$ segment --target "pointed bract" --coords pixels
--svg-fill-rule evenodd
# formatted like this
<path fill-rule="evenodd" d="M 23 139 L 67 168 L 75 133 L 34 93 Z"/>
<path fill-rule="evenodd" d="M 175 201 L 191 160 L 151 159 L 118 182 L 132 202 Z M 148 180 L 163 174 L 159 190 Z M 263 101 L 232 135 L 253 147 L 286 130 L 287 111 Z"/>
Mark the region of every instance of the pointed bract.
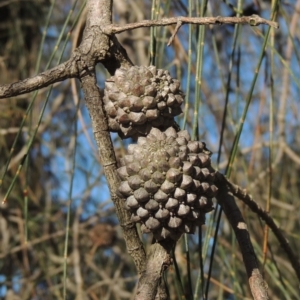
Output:
<path fill-rule="evenodd" d="M 104 105 L 107 116 L 109 120 L 109 129 L 113 132 L 118 132 L 122 138 L 136 137 L 149 134 L 149 126 L 139 126 L 145 124 L 162 129 L 166 129 L 174 124 L 174 117 L 182 113 L 181 106 L 184 100 L 184 95 L 180 88 L 180 84 L 178 80 L 172 78 L 167 70 L 158 70 L 153 66 L 133 66 L 128 69 L 121 68 L 116 71 L 114 76 L 108 79 L 105 84 L 104 95 Z"/>
<path fill-rule="evenodd" d="M 217 188 L 214 184 L 215 173 L 210 164 L 210 155 L 204 143 L 191 141 L 187 131 L 180 131 L 170 128 L 163 132 L 156 128 L 152 128 L 147 137 L 140 137 L 135 145 L 129 145 L 128 150 L 129 154 L 120 160 L 121 166 L 118 171 L 122 181 L 118 190 L 126 199 L 125 205 L 132 213 L 132 222 L 142 223 L 142 232 L 147 233 L 151 232 L 156 240 L 162 240 L 167 238 L 178 239 L 182 233 L 194 233 L 195 226 L 204 224 L 206 213 L 213 210 L 213 203 L 212 198 L 217 194 Z"/>

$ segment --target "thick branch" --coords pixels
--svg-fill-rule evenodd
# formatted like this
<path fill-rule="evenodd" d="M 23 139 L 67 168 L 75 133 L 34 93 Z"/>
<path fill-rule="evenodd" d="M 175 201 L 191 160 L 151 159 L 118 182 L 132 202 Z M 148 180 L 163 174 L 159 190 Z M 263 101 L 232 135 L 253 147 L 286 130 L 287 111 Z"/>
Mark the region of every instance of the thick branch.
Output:
<path fill-rule="evenodd" d="M 0 98 L 6 98 L 23 94 L 49 86 L 51 84 L 62 81 L 68 78 L 73 78 L 78 76 L 78 73 L 74 59 L 71 59 L 66 62 L 59 65 L 51 69 L 41 73 L 36 76 L 10 84 L 0 85 Z"/>
<path fill-rule="evenodd" d="M 235 202 L 232 194 L 223 175 L 218 172 L 218 185 L 219 191 L 217 197 L 218 202 L 222 207 L 226 216 L 228 219 L 234 231 L 240 247 L 243 259 L 249 280 L 249 284 L 251 289 L 252 294 L 255 300 L 264 300 L 269 299 L 267 292 L 267 286 L 262 277 L 260 273 L 258 263 L 250 238 L 247 226 L 238 207 Z"/>
<path fill-rule="evenodd" d="M 104 110 L 102 96 L 96 82 L 95 69 L 95 63 L 100 58 L 104 59 L 108 55 L 111 44 L 109 38 L 101 32 L 101 27 L 111 23 L 111 10 L 112 0 L 89 0 L 87 3 L 87 25 L 84 31 L 83 40 L 82 44 L 78 47 L 77 52 L 80 56 L 78 63 L 81 67 L 83 71 L 80 73 L 82 85 L 86 103 L 91 118 L 94 135 L 97 144 L 101 162 L 108 184 L 110 190 L 111 198 L 115 205 L 116 213 L 123 231 L 124 238 L 128 252 L 133 259 L 139 274 L 144 270 L 146 259 L 146 254 L 142 243 L 138 235 L 135 224 L 130 221 L 130 213 L 125 209 L 124 200 L 118 196 L 117 191 L 120 181 L 116 171 L 117 167 L 116 159 L 113 146 L 108 128 L 108 122 Z"/>
<path fill-rule="evenodd" d="M 223 177 L 227 184 L 230 190 L 233 194 L 235 196 L 241 200 L 254 212 L 265 221 L 267 225 L 271 228 L 274 234 L 278 240 L 281 246 L 287 254 L 292 266 L 294 269 L 299 281 L 300 281 L 300 264 L 299 260 L 291 248 L 288 242 L 272 218 L 254 201 L 251 195 L 247 194 L 246 190 L 243 189 L 238 186 L 233 184 L 229 181 L 222 175 L 218 175 Z"/>
<path fill-rule="evenodd" d="M 129 30 L 131 30 L 143 27 L 165 26 L 169 25 L 180 24 L 184 25 L 185 24 L 210 25 L 235 24 L 248 24 L 252 26 L 256 26 L 261 24 L 265 24 L 275 28 L 280 28 L 277 22 L 267 20 L 257 15 L 251 15 L 253 16 L 233 17 L 219 17 L 221 16 L 213 17 L 181 17 L 165 18 L 158 20 L 145 20 L 138 22 L 129 24 L 121 25 L 113 24 L 104 28 L 104 33 L 109 34 L 107 35 L 120 33 Z"/>
<path fill-rule="evenodd" d="M 141 275 L 139 279 L 135 300 L 164 300 L 168 299 L 164 284 L 163 277 L 163 272 L 171 265 L 172 261 L 170 255 L 171 250 L 174 246 L 175 242 L 171 240 L 166 240 L 166 241 L 159 243 L 152 244 L 149 250 L 147 257 L 147 262 L 145 270 Z"/>
<path fill-rule="evenodd" d="M 120 183 L 116 170 L 117 168 L 116 160 L 112 143 L 109 131 L 99 88 L 97 87 L 95 74 L 91 74 L 82 78 L 82 87 L 85 97 L 86 104 L 91 118 L 94 135 L 99 151 L 101 163 L 104 169 L 104 173 L 106 177 L 111 194 L 111 198 L 114 203 L 116 209 L 116 213 L 123 231 L 124 237 L 127 247 L 128 252 L 132 257 L 139 273 L 141 273 L 144 269 L 146 257 L 142 243 L 138 235 L 135 225 L 130 220 L 130 215 L 123 205 L 125 200 L 117 196 L 117 189 Z"/>
<path fill-rule="evenodd" d="M 89 0 L 87 3 L 87 18 L 86 29 L 90 30 L 89 29 L 94 26 L 100 26 L 102 27 L 112 23 L 112 0 L 98 0 L 100 1 Z"/>

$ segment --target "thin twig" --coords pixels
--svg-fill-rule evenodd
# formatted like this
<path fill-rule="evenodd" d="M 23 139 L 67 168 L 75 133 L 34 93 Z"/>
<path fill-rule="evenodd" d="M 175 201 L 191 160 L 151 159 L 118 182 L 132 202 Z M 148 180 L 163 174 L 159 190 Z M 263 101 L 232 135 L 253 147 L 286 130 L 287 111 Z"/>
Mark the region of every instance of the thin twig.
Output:
<path fill-rule="evenodd" d="M 122 53 L 122 48 L 120 51 L 120 45 L 116 45 L 118 41 L 112 36 L 115 34 L 134 29 L 145 27 L 177 25 L 174 33 L 169 41 L 168 46 L 172 42 L 177 32 L 182 25 L 187 24 L 207 25 L 238 24 L 248 24 L 252 26 L 256 26 L 261 24 L 265 24 L 275 28 L 279 28 L 278 23 L 264 19 L 257 15 L 251 15 L 253 16 L 235 17 L 202 17 L 200 18 L 184 17 L 164 18 L 159 20 L 145 20 L 134 23 L 122 25 L 114 24 L 100 24 L 101 18 L 96 18 L 92 21 L 88 20 L 90 26 L 101 25 L 101 32 L 112 37 L 114 44 L 110 50 L 114 53 L 112 62 L 110 61 L 111 57 L 103 55 L 101 51 L 95 56 L 90 56 L 88 61 L 81 60 L 82 57 L 77 54 L 82 53 L 83 48 L 82 44 L 74 51 L 72 57 L 66 62 L 54 68 L 41 73 L 33 77 L 10 84 L 0 85 L 0 98 L 7 98 L 23 94 L 46 87 L 53 83 L 62 81 L 68 78 L 79 78 L 86 69 L 93 68 L 94 63 L 102 62 L 111 74 L 115 68 L 111 68 L 111 64 L 122 63 L 121 59 L 123 58 L 125 52 Z M 89 31 L 94 38 L 93 43 L 99 44 L 99 35 L 93 33 L 92 29 Z M 128 57 L 125 58 L 128 62 Z M 90 63 L 87 66 L 86 62 Z"/>
<path fill-rule="evenodd" d="M 300 156 L 291 149 L 291 147 L 284 142 L 283 149 L 284 147 L 284 151 L 290 159 L 294 161 L 296 164 L 300 165 Z"/>
<path fill-rule="evenodd" d="M 177 24 L 181 23 L 182 25 L 186 24 L 209 25 L 235 24 L 248 24 L 251 26 L 257 26 L 261 24 L 265 24 L 275 28 L 280 28 L 277 22 L 267 20 L 257 15 L 251 15 L 253 16 L 233 17 L 219 17 L 221 16 L 213 17 L 182 17 L 182 16 L 170 18 L 163 18 L 159 20 L 144 20 L 139 22 L 128 24 L 123 25 L 113 24 L 104 28 L 104 33 L 109 35 L 112 34 L 117 34 L 125 31 L 139 28 L 144 27 L 165 26 Z"/>
<path fill-rule="evenodd" d="M 167 46 L 170 46 L 172 43 L 178 31 L 182 25 L 183 24 L 181 20 L 179 20 L 176 25 L 176 27 L 174 31 L 167 44 Z"/>

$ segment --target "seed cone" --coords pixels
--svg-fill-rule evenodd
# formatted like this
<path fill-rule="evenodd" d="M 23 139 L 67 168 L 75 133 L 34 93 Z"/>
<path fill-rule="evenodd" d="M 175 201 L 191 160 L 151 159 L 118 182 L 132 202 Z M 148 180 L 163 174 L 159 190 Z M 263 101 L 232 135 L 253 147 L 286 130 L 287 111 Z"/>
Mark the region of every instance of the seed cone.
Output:
<path fill-rule="evenodd" d="M 110 131 L 117 132 L 123 138 L 143 136 L 147 135 L 153 126 L 162 130 L 174 125 L 174 117 L 182 113 L 182 111 L 180 107 L 183 101 L 183 93 L 180 89 L 180 84 L 178 80 L 172 79 L 168 71 L 159 69 L 154 66 L 134 66 L 128 69 L 118 69 L 113 77 L 109 78 L 105 83 L 104 96 L 105 109 L 108 117 Z"/>
<path fill-rule="evenodd" d="M 132 213 L 132 221 L 142 224 L 141 228 L 144 233 L 151 232 L 158 241 L 166 238 L 178 239 L 182 233 L 194 233 L 195 226 L 205 224 L 205 214 L 213 209 L 212 198 L 217 194 L 217 188 L 214 184 L 215 173 L 211 166 L 210 156 L 211 152 L 207 150 L 204 143 L 196 141 L 191 141 L 187 131 L 177 131 L 171 127 L 164 132 L 153 127 L 147 137 L 139 137 L 136 144 L 129 145 L 128 152 L 120 161 L 121 167 L 117 170 L 122 180 L 119 189 L 120 193 L 126 198 L 126 206 Z"/>

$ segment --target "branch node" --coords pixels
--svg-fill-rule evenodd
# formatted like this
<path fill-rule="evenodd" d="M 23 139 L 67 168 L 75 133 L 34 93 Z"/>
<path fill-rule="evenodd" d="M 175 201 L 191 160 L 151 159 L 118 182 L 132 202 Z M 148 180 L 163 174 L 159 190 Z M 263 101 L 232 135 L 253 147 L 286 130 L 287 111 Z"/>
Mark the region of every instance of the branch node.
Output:
<path fill-rule="evenodd" d="M 101 28 L 101 32 L 106 35 L 109 36 L 111 36 L 113 33 L 113 29 L 111 25 L 107 25 L 107 26 Z"/>
<path fill-rule="evenodd" d="M 182 25 L 183 23 L 181 19 L 179 18 L 176 25 L 175 29 L 167 44 L 167 46 L 170 46 L 172 43 L 178 31 Z"/>
<path fill-rule="evenodd" d="M 215 19 L 215 24 L 220 25 L 222 25 L 222 17 L 221 16 L 217 16 Z"/>
<path fill-rule="evenodd" d="M 258 24 L 258 22 L 260 18 L 258 15 L 252 15 L 251 17 L 250 15 L 249 21 L 249 25 L 252 26 L 257 26 Z"/>

